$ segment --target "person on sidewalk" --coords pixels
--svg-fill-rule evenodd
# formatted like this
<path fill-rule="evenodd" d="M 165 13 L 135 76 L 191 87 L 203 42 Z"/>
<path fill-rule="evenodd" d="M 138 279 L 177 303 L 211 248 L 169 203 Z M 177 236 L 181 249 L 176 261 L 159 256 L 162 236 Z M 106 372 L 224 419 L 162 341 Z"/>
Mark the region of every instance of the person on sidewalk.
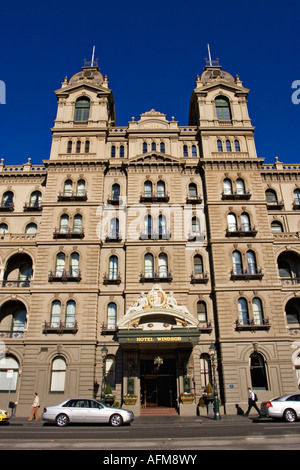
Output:
<path fill-rule="evenodd" d="M 31 413 L 29 418 L 28 421 L 32 421 L 34 417 L 35 421 L 39 420 L 38 419 L 38 409 L 40 405 L 39 397 L 37 393 L 34 393 L 34 401 L 33 401 Z"/>
<path fill-rule="evenodd" d="M 247 417 L 248 417 L 250 411 L 253 406 L 258 413 L 260 417 L 261 415 L 261 413 L 257 405 L 256 404 L 255 393 L 250 389 L 252 388 L 248 387 L 248 408 L 244 416 Z"/>

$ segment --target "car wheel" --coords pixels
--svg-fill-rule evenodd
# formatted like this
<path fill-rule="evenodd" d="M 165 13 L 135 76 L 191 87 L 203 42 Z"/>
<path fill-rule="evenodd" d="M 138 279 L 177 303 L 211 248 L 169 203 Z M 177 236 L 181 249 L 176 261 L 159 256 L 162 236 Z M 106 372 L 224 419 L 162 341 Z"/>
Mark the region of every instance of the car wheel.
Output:
<path fill-rule="evenodd" d="M 110 423 L 113 427 L 117 427 L 122 425 L 123 421 L 122 417 L 120 416 L 122 415 L 117 414 L 113 414 L 110 418 Z"/>
<path fill-rule="evenodd" d="M 284 413 L 284 417 L 285 421 L 289 422 L 293 422 L 296 421 L 296 414 L 294 410 L 292 409 L 286 409 Z"/>
<path fill-rule="evenodd" d="M 56 418 L 56 422 L 57 426 L 62 427 L 66 426 L 69 422 L 69 418 L 68 417 L 66 414 L 59 414 Z"/>

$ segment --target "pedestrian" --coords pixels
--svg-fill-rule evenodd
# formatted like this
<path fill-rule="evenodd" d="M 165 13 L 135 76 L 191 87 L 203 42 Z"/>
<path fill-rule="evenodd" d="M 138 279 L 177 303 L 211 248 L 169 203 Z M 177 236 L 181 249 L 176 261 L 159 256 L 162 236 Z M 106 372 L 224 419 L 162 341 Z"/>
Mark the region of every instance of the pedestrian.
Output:
<path fill-rule="evenodd" d="M 247 417 L 248 417 L 250 411 L 253 406 L 261 417 L 261 413 L 257 405 L 256 404 L 256 396 L 254 392 L 252 391 L 250 387 L 248 387 L 248 408 L 244 416 Z"/>
<path fill-rule="evenodd" d="M 28 421 L 32 421 L 34 417 L 35 421 L 39 420 L 38 419 L 38 409 L 40 405 L 40 403 L 38 393 L 34 393 L 34 401 L 33 401 L 31 413 L 29 418 Z"/>

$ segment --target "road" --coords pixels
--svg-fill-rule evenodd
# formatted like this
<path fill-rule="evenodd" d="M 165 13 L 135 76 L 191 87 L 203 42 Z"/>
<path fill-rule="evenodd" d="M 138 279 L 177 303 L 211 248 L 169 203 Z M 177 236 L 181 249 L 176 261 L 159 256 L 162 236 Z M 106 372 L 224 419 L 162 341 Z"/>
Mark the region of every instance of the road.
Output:
<path fill-rule="evenodd" d="M 258 420 L 241 417 L 226 418 L 219 421 L 200 417 L 186 418 L 154 417 L 138 418 L 129 426 L 114 428 L 104 425 L 75 425 L 64 428 L 58 428 L 54 425 L 49 425 L 40 421 L 36 423 L 28 423 L 25 419 L 21 421 L 16 420 L 7 425 L 0 425 L 0 450 L 99 450 L 130 451 L 136 453 L 141 450 L 146 450 L 153 453 L 162 452 L 210 450 L 298 450 L 300 446 L 300 421 L 293 423 L 286 423 L 282 421 L 276 421 Z"/>

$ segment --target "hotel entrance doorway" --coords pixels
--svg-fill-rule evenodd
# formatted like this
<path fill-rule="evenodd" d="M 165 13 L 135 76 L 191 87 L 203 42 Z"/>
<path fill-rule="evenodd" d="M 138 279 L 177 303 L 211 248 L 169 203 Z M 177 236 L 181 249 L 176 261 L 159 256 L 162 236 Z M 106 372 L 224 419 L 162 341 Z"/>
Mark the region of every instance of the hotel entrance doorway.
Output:
<path fill-rule="evenodd" d="M 158 366 L 154 364 L 154 360 L 145 360 L 141 359 L 141 389 L 142 405 L 144 408 L 149 407 L 169 407 L 176 408 L 177 388 L 176 359 L 164 359 L 163 364 Z"/>

